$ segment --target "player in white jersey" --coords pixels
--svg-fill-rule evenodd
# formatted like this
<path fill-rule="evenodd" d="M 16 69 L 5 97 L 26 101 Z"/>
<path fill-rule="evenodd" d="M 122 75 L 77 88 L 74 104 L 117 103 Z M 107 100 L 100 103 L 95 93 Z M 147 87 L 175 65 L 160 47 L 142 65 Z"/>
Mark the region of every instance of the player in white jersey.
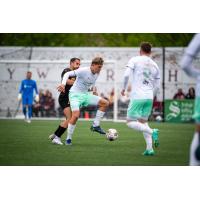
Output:
<path fill-rule="evenodd" d="M 182 69 L 186 72 L 186 74 L 196 79 L 197 83 L 196 84 L 196 90 L 195 105 L 193 118 L 195 119 L 196 127 L 196 128 L 193 139 L 191 144 L 190 151 L 190 163 L 188 163 L 192 166 L 200 165 L 200 67 L 198 68 L 194 67 L 192 64 L 193 60 L 197 55 L 200 51 L 200 34 L 196 34 L 190 43 L 184 54 L 184 55 L 181 61 L 181 65 Z"/>
<path fill-rule="evenodd" d="M 80 107 L 86 107 L 90 105 L 98 105 L 99 107 L 91 129 L 93 131 L 99 132 L 101 134 L 105 134 L 104 130 L 100 128 L 100 121 L 103 117 L 107 108 L 109 104 L 110 103 L 106 100 L 98 96 L 94 95 L 87 91 L 95 84 L 95 83 L 103 66 L 103 60 L 101 57 L 97 57 L 93 59 L 90 67 L 80 68 L 77 70 L 65 73 L 64 78 L 63 76 L 62 84 L 57 87 L 60 92 L 64 92 L 65 88 L 66 81 L 67 81 L 69 77 L 76 76 L 76 79 L 73 85 L 70 90 L 69 94 L 70 106 L 72 111 L 72 115 L 68 125 L 67 133 L 66 144 L 69 145 L 72 143 L 72 136 L 74 132 L 75 126 L 80 114 Z"/>
<path fill-rule="evenodd" d="M 151 52 L 151 44 L 147 42 L 143 42 L 140 46 L 140 56 L 138 56 L 131 58 L 127 65 L 127 68 L 124 75 L 124 85 L 121 93 L 124 97 L 129 78 L 129 75 L 132 75 L 132 88 L 130 101 L 127 112 L 127 127 L 134 129 L 143 133 L 144 138 L 146 142 L 146 149 L 143 154 L 148 156 L 150 155 L 154 155 L 154 152 L 152 144 L 152 138 L 154 143 L 155 147 L 159 147 L 158 133 L 158 129 L 151 129 L 148 124 L 148 119 L 152 109 L 153 99 L 157 92 L 160 86 L 160 74 L 159 69 L 156 63 L 150 58 Z"/>

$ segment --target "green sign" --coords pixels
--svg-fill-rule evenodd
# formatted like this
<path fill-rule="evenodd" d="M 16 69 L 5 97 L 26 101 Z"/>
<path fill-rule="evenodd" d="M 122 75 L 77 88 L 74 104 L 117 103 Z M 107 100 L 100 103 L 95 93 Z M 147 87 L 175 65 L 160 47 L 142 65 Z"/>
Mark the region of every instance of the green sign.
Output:
<path fill-rule="evenodd" d="M 192 117 L 194 112 L 194 100 L 165 100 L 165 121 L 168 122 L 188 122 L 192 121 Z"/>

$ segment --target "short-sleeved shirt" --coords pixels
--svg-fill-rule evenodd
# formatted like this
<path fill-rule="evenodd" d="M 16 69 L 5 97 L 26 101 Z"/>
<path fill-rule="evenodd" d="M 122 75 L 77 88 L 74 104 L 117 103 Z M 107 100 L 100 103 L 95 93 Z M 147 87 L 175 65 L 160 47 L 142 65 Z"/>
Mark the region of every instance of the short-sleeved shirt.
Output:
<path fill-rule="evenodd" d="M 142 55 L 144 56 L 139 56 L 131 58 L 128 63 L 127 66 L 128 67 L 131 69 L 132 73 L 132 77 L 131 86 L 132 86 L 131 99 L 153 99 L 153 97 L 154 83 L 156 79 L 160 79 L 160 73 L 159 69 L 157 65 L 150 57 L 146 56 Z"/>
<path fill-rule="evenodd" d="M 85 68 L 80 68 L 71 72 L 72 74 L 73 72 L 76 77 L 76 80 L 70 90 L 70 92 L 88 92 L 89 89 L 93 86 L 94 86 L 97 79 L 99 75 L 100 74 L 93 74 L 91 71 L 90 67 L 83 67 Z"/>

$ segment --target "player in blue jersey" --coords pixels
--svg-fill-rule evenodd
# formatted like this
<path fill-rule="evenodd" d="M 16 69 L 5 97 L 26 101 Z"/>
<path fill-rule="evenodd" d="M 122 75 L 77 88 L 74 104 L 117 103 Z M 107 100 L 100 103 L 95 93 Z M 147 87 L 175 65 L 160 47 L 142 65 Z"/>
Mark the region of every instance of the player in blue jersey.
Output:
<path fill-rule="evenodd" d="M 21 85 L 19 91 L 18 98 L 19 102 L 22 98 L 23 113 L 25 117 L 25 120 L 29 123 L 31 122 L 32 112 L 32 108 L 34 97 L 34 89 L 36 94 L 35 99 L 38 103 L 39 99 L 39 97 L 36 82 L 37 81 L 31 80 L 32 74 L 32 72 L 28 71 L 26 75 L 26 79 L 21 82 Z M 27 114 L 27 107 L 28 109 L 28 117 Z"/>

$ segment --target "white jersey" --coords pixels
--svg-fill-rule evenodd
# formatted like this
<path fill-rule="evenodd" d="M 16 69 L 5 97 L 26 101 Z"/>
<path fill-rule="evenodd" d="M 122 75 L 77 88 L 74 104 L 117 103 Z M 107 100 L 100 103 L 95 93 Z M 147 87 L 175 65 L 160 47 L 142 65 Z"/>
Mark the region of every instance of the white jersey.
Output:
<path fill-rule="evenodd" d="M 159 84 L 160 82 L 160 72 L 158 67 L 157 65 L 150 57 L 143 55 L 144 56 L 139 56 L 131 58 L 127 65 L 132 76 L 132 81 L 131 85 L 132 89 L 131 94 L 131 99 L 153 99 L 153 96 L 155 87 L 159 87 L 157 84 L 157 80 Z"/>
<path fill-rule="evenodd" d="M 181 66 L 186 73 L 190 76 L 196 79 L 197 80 L 196 85 L 196 96 L 199 97 L 200 97 L 200 70 L 199 69 L 194 67 L 192 64 L 194 57 L 198 56 L 197 55 L 200 51 L 200 34 L 196 34 L 190 43 L 183 57 L 181 62 Z"/>
<path fill-rule="evenodd" d="M 76 70 L 65 73 L 64 78 L 63 76 L 62 84 L 64 84 L 65 85 L 68 78 L 72 76 L 76 76 L 76 79 L 73 85 L 70 90 L 72 92 L 88 92 L 89 89 L 93 86 L 94 86 L 97 79 L 99 75 L 100 74 L 93 74 L 91 71 L 90 67 L 84 67 Z"/>

